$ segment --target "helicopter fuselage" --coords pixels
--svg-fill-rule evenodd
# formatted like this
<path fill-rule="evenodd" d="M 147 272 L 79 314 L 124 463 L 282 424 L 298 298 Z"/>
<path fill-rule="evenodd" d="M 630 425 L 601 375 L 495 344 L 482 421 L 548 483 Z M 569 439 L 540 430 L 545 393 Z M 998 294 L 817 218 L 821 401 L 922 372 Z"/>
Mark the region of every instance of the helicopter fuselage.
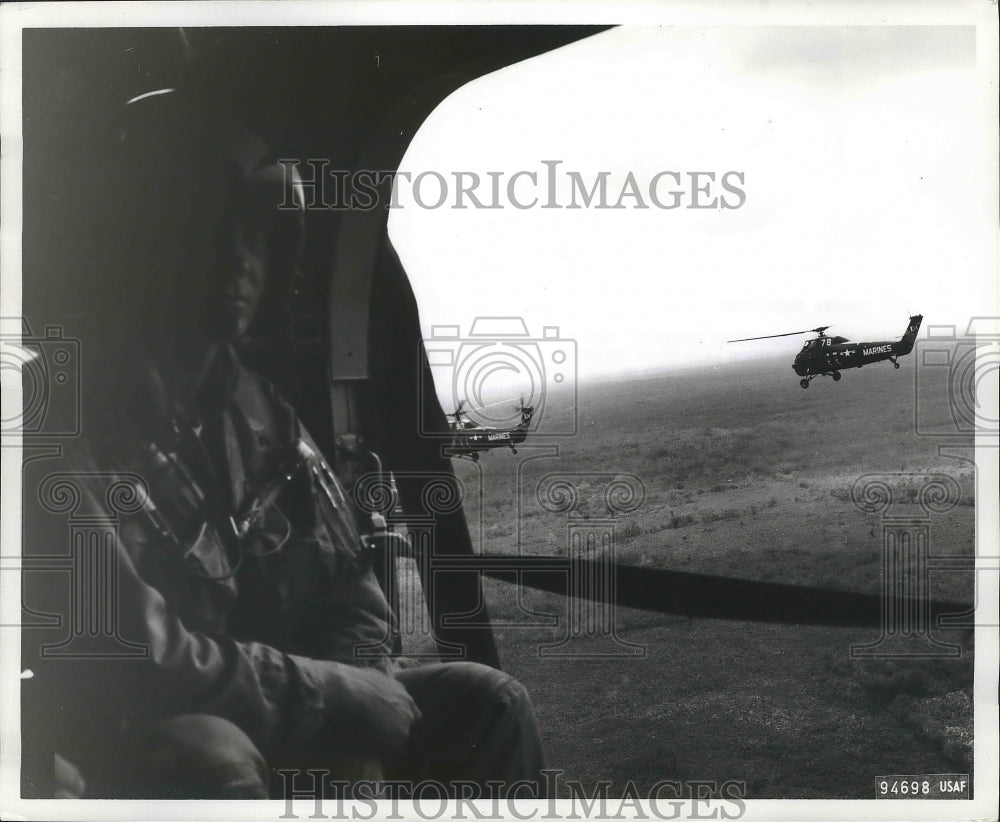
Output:
<path fill-rule="evenodd" d="M 452 440 L 446 451 L 448 455 L 468 458 L 478 461 L 480 453 L 491 449 L 508 447 L 516 454 L 516 446 L 524 442 L 527 438 L 534 408 L 522 408 L 521 422 L 515 427 L 508 429 L 481 427 L 470 421 L 458 418 L 451 424 Z"/>
<path fill-rule="evenodd" d="M 803 378 L 800 382 L 803 388 L 807 387 L 809 378 L 821 375 L 828 375 L 839 381 L 841 370 L 859 367 L 888 360 L 898 369 L 897 357 L 911 353 L 922 319 L 922 315 L 915 315 L 910 318 L 906 331 L 900 340 L 894 340 L 853 343 L 842 337 L 829 337 L 822 334 L 818 337 L 807 341 L 794 360 L 792 367 L 795 373 Z"/>
<path fill-rule="evenodd" d="M 477 428 L 456 432 L 454 439 L 455 447 L 466 447 L 476 450 L 483 450 L 487 448 L 515 446 L 525 441 L 528 431 L 527 427 L 510 429 L 499 429 Z"/>
<path fill-rule="evenodd" d="M 826 337 L 808 341 L 795 358 L 792 367 L 796 374 L 803 377 L 810 375 L 822 375 L 849 368 L 856 368 L 908 354 L 912 347 L 908 347 L 900 341 L 887 341 L 856 343 L 834 343 L 832 338 Z"/>

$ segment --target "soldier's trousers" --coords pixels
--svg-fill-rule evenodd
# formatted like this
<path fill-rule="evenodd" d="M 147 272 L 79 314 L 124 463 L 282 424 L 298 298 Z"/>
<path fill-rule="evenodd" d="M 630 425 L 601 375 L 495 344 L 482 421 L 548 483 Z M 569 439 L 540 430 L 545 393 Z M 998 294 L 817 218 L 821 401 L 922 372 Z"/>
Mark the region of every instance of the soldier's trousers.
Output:
<path fill-rule="evenodd" d="M 243 731 L 226 719 L 199 713 L 170 717 L 135 735 L 113 784 L 88 789 L 86 797 L 147 798 L 259 799 L 317 795 L 322 788 L 316 780 L 332 781 L 387 780 L 413 786 L 433 782 L 445 786 L 448 795 L 472 790 L 467 784 L 503 783 L 484 791 L 482 796 L 505 795 L 508 789 L 526 780 L 542 786 L 540 777 L 543 761 L 537 726 L 529 696 L 521 684 L 510 675 L 477 663 L 453 662 L 404 669 L 397 674 L 421 711 L 405 753 L 397 762 L 381 762 L 340 750 L 326 754 L 317 747 L 291 759 L 267 761 Z"/>

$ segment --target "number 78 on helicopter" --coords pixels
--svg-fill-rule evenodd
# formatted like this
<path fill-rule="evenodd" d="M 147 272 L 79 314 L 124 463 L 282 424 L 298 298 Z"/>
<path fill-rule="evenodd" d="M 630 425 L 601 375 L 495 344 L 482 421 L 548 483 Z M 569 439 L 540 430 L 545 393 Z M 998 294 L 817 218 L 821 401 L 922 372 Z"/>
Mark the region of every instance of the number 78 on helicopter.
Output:
<path fill-rule="evenodd" d="M 811 333 L 816 333 L 817 337 L 807 340 L 793 361 L 792 368 L 800 378 L 800 386 L 805 390 L 816 376 L 829 376 L 835 381 L 841 380 L 841 371 L 851 368 L 858 368 L 882 361 L 890 361 L 897 370 L 900 366 L 896 358 L 910 354 L 924 316 L 918 314 L 910 317 L 905 332 L 899 340 L 866 342 L 851 342 L 843 336 L 826 336 L 825 331 L 831 326 L 824 326 L 808 330 L 733 340 L 727 342 L 742 342 Z"/>

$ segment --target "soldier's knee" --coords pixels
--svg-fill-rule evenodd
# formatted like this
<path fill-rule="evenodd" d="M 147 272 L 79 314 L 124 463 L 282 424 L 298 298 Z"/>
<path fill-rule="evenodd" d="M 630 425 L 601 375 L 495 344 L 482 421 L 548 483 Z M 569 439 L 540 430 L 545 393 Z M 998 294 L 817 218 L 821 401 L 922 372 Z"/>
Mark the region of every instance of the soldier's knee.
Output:
<path fill-rule="evenodd" d="M 486 713 L 504 716 L 513 721 L 534 726 L 534 711 L 527 689 L 514 677 L 504 672 L 481 664 L 469 662 L 449 663 L 449 667 L 454 666 L 456 674 L 465 679 L 468 687 L 475 694 Z"/>
<path fill-rule="evenodd" d="M 144 734 L 143 781 L 157 798 L 242 798 L 247 799 L 268 798 L 269 771 L 264 758 L 246 734 L 233 723 L 220 717 L 206 714 L 176 715 L 159 721 Z"/>
<path fill-rule="evenodd" d="M 470 683 L 475 682 L 480 717 L 484 723 L 484 736 L 482 743 L 486 756 L 493 760 L 489 766 L 494 778 L 500 778 L 512 784 L 519 780 L 539 780 L 544 761 L 537 721 L 528 691 L 522 683 L 507 673 L 473 663 L 461 663 L 469 666 L 468 673 Z"/>
<path fill-rule="evenodd" d="M 503 709 L 510 718 L 521 724 L 529 724 L 533 727 L 535 722 L 534 709 L 527 689 L 515 678 L 508 676 L 506 680 L 498 684 L 492 698 L 499 701 Z"/>

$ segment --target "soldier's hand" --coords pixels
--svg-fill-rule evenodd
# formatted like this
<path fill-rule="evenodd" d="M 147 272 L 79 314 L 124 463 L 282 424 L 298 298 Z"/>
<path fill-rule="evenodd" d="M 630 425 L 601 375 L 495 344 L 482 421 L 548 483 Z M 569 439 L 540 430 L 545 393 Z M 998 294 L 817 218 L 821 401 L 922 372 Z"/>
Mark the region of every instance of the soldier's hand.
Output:
<path fill-rule="evenodd" d="M 335 732 L 353 735 L 352 741 L 374 753 L 391 756 L 397 755 L 403 750 L 413 725 L 420 717 L 420 711 L 404 686 L 395 679 L 377 670 L 337 664 L 326 682 L 325 696 L 328 707 L 327 713 L 331 728 Z"/>

